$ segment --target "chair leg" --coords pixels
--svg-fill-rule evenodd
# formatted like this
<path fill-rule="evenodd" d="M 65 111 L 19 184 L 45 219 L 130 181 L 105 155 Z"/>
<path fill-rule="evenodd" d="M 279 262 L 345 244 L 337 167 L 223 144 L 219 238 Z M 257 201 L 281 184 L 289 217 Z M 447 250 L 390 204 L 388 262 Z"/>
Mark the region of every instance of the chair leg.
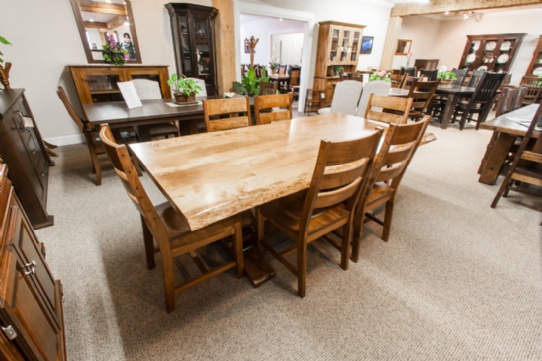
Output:
<path fill-rule="evenodd" d="M 306 283 L 307 261 L 307 245 L 306 240 L 299 240 L 297 254 L 297 266 L 298 288 L 298 293 L 300 297 L 304 298 L 306 291 Z"/>
<path fill-rule="evenodd" d="M 258 251 L 262 252 L 263 251 L 262 242 L 264 238 L 264 225 L 265 221 L 263 216 L 259 208 L 256 208 L 255 213 L 255 220 L 256 232 L 257 236 L 256 239 L 256 243 L 258 250 Z"/>
<path fill-rule="evenodd" d="M 496 206 L 500 199 L 508 190 L 509 184 L 511 180 L 508 174 L 501 184 L 499 189 L 491 205 L 491 208 L 496 208 Z M 507 196 L 507 195 L 508 194 L 504 195 Z"/>
<path fill-rule="evenodd" d="M 468 112 L 464 111 L 466 112 L 463 112 L 462 116 L 460 121 L 459 130 L 463 130 L 465 125 L 467 121 L 468 116 Z"/>
<path fill-rule="evenodd" d="M 364 213 L 362 208 L 361 211 L 359 206 L 354 217 L 353 223 L 352 242 L 352 249 L 350 258 L 353 262 L 357 263 L 359 259 L 360 253 L 361 241 L 363 234 L 364 217 Z"/>
<path fill-rule="evenodd" d="M 347 223 L 343 228 L 342 233 L 341 257 L 341 267 L 345 270 L 349 269 L 348 268 L 348 262 L 350 245 L 352 240 L 352 226 L 354 225 L 350 221 L 348 225 Z"/>
<path fill-rule="evenodd" d="M 91 159 L 93 170 L 96 176 L 96 186 L 100 186 L 102 181 L 102 177 L 101 166 L 96 152 L 93 148 L 89 146 L 89 151 Z"/>
<path fill-rule="evenodd" d="M 235 225 L 234 244 L 234 250 L 236 255 L 237 269 L 237 277 L 242 278 L 244 273 L 244 269 L 243 248 L 242 225 L 241 221 Z"/>
<path fill-rule="evenodd" d="M 147 266 L 148 270 L 154 269 L 156 265 L 154 255 L 154 239 L 152 234 L 149 229 L 143 216 L 140 216 L 142 228 L 143 237 L 145 253 Z"/>
<path fill-rule="evenodd" d="M 394 199 L 392 198 L 386 203 L 385 208 L 384 222 L 383 223 L 382 239 L 387 242 L 389 238 L 391 225 L 392 221 L 393 212 L 394 204 Z"/>
<path fill-rule="evenodd" d="M 175 310 L 175 298 L 174 275 L 174 271 L 173 260 L 171 254 L 166 255 L 162 254 L 163 271 L 164 283 L 164 287 L 166 307 L 167 312 L 169 313 Z"/>

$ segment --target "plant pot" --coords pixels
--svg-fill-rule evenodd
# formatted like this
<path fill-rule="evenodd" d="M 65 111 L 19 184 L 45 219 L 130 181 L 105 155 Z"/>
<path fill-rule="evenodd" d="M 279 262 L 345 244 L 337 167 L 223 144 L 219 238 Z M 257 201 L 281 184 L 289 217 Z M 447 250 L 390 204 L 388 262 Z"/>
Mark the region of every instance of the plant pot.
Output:
<path fill-rule="evenodd" d="M 185 93 L 174 93 L 175 101 L 177 103 L 183 104 L 184 103 L 195 103 L 196 101 L 196 94 L 194 93 L 190 93 L 192 94 L 188 95 Z"/>
<path fill-rule="evenodd" d="M 451 80 L 442 80 L 441 78 L 440 85 L 451 85 L 453 81 Z"/>

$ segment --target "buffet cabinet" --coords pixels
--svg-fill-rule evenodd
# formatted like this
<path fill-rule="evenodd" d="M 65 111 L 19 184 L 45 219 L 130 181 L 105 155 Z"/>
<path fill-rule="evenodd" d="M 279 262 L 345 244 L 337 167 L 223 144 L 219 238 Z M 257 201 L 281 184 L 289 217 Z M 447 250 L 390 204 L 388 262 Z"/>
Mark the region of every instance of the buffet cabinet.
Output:
<path fill-rule="evenodd" d="M 358 63 L 363 30 L 365 26 L 331 21 L 320 22 L 318 40 L 314 82 L 313 88 L 325 91 L 325 106 L 329 106 L 333 97 L 335 85 L 340 79 L 339 74 L 336 70 L 342 68 L 342 72 L 346 72 L 351 73 L 356 72 Z"/>
<path fill-rule="evenodd" d="M 170 87 L 167 83 L 169 75 L 167 66 L 139 66 L 135 65 L 113 66 L 104 66 L 100 65 L 90 66 L 74 66 L 69 67 L 75 86 L 81 104 L 85 104 L 109 101 L 122 101 L 124 100 L 118 87 L 117 83 L 137 79 L 146 79 L 159 82 L 162 95 L 165 99 L 171 98 L 171 92 Z"/>
<path fill-rule="evenodd" d="M 202 79 L 205 81 L 206 89 L 208 95 L 215 95 L 219 93 L 218 85 L 216 56 L 215 33 L 215 19 L 218 13 L 216 8 L 185 3 L 170 3 L 165 5 L 170 17 L 171 27 L 173 42 L 177 73 L 190 77 Z"/>
<path fill-rule="evenodd" d="M 54 165 L 44 144 L 28 103 L 24 95 L 24 89 L 13 89 L 0 91 L 0 156 L 10 168 L 10 176 L 18 196 L 31 223 L 35 229 L 53 225 L 55 219 L 46 211 L 49 166 Z"/>
<path fill-rule="evenodd" d="M 35 234 L 7 175 L 8 169 L 7 164 L 0 164 L 0 328 L 0 360 L 66 360 L 62 302 L 62 286 L 59 280 L 55 281 L 45 261 L 45 246 L 37 240 Z"/>
<path fill-rule="evenodd" d="M 482 70 L 496 72 L 508 72 L 513 61 L 516 53 L 526 33 L 514 33 L 512 34 L 499 34 L 477 35 L 467 35 L 468 39 L 459 66 L 460 69 L 468 69 L 469 71 L 478 70 Z"/>
<path fill-rule="evenodd" d="M 532 59 L 530 64 L 525 75 L 528 76 L 542 76 L 542 35 L 540 35 L 539 38 L 538 43 L 534 51 Z"/>

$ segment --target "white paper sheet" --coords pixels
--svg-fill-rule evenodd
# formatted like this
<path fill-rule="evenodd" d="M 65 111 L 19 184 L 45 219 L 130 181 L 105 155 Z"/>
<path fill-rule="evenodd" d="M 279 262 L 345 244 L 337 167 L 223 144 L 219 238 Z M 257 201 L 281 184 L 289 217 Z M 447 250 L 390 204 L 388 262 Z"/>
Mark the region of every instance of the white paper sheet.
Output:
<path fill-rule="evenodd" d="M 126 82 L 118 82 L 117 84 L 128 107 L 130 109 L 142 106 L 142 104 L 134 85 L 130 80 Z"/>

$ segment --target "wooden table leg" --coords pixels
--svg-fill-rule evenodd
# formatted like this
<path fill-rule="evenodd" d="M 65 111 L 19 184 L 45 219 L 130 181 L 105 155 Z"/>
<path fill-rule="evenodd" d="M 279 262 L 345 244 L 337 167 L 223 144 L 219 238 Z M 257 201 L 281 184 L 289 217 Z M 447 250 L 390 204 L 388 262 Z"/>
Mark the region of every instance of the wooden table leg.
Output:
<path fill-rule="evenodd" d="M 516 136 L 500 132 L 491 148 L 491 141 L 486 152 L 486 156 L 483 156 L 486 160 L 480 173 L 479 182 L 490 185 L 494 185 L 498 177 L 501 168 L 509 153 L 510 149 L 516 138 Z"/>
<path fill-rule="evenodd" d="M 447 128 L 450 122 L 453 115 L 453 113 L 456 107 L 459 100 L 458 96 L 454 94 L 449 94 L 447 99 L 445 105 L 442 116 L 442 119 L 440 127 L 443 129 Z"/>

